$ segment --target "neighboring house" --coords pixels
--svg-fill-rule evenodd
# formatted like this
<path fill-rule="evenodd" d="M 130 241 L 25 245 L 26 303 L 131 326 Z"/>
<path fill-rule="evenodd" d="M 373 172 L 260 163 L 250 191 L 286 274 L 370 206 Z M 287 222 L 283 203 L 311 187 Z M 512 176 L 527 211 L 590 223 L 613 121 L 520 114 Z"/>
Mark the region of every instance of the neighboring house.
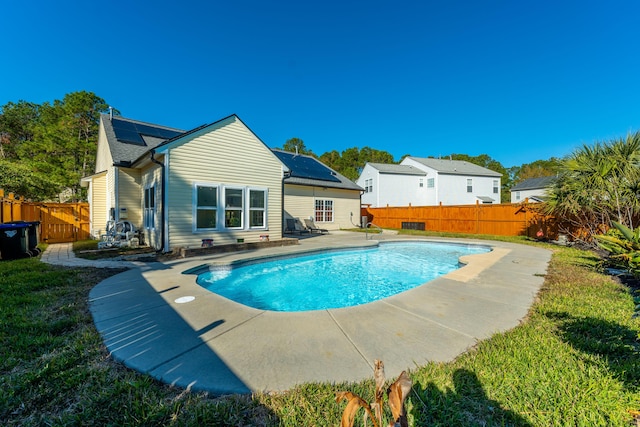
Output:
<path fill-rule="evenodd" d="M 540 202 L 545 200 L 548 190 L 553 184 L 556 178 L 555 176 L 549 176 L 545 177 L 531 178 L 520 182 L 513 186 L 510 191 L 511 193 L 511 203 L 519 203 L 528 199 L 529 202 Z"/>
<path fill-rule="evenodd" d="M 360 212 L 362 188 L 347 178 L 328 167 L 314 157 L 273 149 L 274 154 L 286 165 L 289 172 L 285 174 L 284 185 L 284 218 L 313 219 L 318 227 L 329 230 L 337 230 L 343 228 L 352 228 L 360 224 Z"/>
<path fill-rule="evenodd" d="M 101 115 L 95 174 L 82 179 L 82 184 L 88 186 L 92 235 L 97 238 L 104 233 L 107 220 L 129 220 L 143 232 L 145 244 L 166 252 L 183 247 L 200 247 L 203 239 L 214 239 L 214 243 L 234 243 L 241 238 L 246 242 L 259 241 L 261 235 L 268 234 L 276 239 L 282 237 L 282 187 L 286 167 L 262 141 L 235 115 L 186 132 L 180 130 L 105 114 Z"/>
<path fill-rule="evenodd" d="M 362 198 L 362 203 L 373 207 L 390 206 L 407 206 L 410 204 L 415 205 L 417 201 L 427 200 L 428 191 L 426 184 L 427 173 L 424 171 L 413 166 L 405 165 L 373 163 L 367 163 L 356 183 L 365 189 Z"/>
<path fill-rule="evenodd" d="M 398 165 L 367 163 L 356 183 L 366 189 L 361 201 L 374 207 L 395 206 L 406 206 L 410 204 L 414 206 L 447 205 L 464 205 L 480 203 L 487 204 L 499 204 L 501 199 L 501 174 L 483 167 L 465 161 L 412 157 L 407 157 Z"/>

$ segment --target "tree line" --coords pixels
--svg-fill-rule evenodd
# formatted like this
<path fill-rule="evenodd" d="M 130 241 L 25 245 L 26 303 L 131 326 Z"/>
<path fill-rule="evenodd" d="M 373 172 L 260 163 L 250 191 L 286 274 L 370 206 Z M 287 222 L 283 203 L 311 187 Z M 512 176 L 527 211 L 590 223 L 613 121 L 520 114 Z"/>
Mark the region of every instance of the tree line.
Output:
<path fill-rule="evenodd" d="M 103 99 L 90 92 L 83 91 L 66 94 L 62 100 L 38 104 L 21 100 L 17 102 L 10 102 L 0 108 L 0 188 L 32 200 L 47 201 L 55 200 L 64 201 L 79 201 L 87 198 L 80 185 L 80 178 L 94 173 L 100 113 L 108 111 L 108 106 Z"/>
<path fill-rule="evenodd" d="M 0 107 L 0 188 L 32 200 L 47 201 L 79 201 L 86 200 L 85 190 L 80 186 L 80 179 L 94 173 L 96 156 L 100 113 L 107 113 L 110 107 L 104 99 L 91 92 L 81 91 L 67 94 L 60 100 L 39 104 L 22 100 L 8 103 Z M 366 162 L 387 163 L 399 163 L 406 155 L 396 161 L 390 153 L 369 147 L 353 147 L 342 151 L 330 150 L 318 156 L 306 147 L 302 139 L 290 138 L 283 146 L 283 150 L 314 156 L 328 166 L 355 182 Z M 508 168 L 486 154 L 471 156 L 464 154 L 450 154 L 453 160 L 463 160 L 482 166 L 502 174 L 502 189 L 503 201 L 509 201 L 509 190 L 513 184 L 528 178 L 553 175 L 557 173 L 559 160 L 554 158 Z"/>

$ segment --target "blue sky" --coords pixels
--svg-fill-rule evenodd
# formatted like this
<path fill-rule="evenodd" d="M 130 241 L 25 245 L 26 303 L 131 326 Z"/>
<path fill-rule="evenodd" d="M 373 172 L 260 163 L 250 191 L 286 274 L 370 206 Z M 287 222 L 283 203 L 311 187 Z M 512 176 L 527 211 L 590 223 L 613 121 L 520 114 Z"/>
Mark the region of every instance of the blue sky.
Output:
<path fill-rule="evenodd" d="M 1 38 L 0 105 L 21 100 L 39 103 L 63 98 L 65 94 L 86 89 L 103 98 L 126 117 L 186 129 L 210 123 L 235 112 L 268 146 L 279 147 L 289 138 L 298 137 L 315 153 L 365 146 L 390 152 L 398 160 L 404 154 L 423 157 L 460 153 L 472 155 L 487 154 L 508 167 L 566 155 L 582 145 L 617 138 L 640 129 L 640 1 L 405 1 L 182 1 L 37 1 L 4 3 L 0 15 Z"/>

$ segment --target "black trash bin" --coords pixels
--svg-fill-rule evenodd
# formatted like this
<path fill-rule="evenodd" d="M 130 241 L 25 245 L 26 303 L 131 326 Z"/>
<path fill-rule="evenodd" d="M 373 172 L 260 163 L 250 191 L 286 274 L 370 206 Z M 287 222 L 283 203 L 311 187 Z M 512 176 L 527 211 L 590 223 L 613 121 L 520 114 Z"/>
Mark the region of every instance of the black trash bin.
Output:
<path fill-rule="evenodd" d="M 13 223 L 6 223 L 0 224 L 0 259 L 4 260 L 28 257 L 32 255 L 29 251 L 29 224 L 25 222 L 17 222 Z"/>
<path fill-rule="evenodd" d="M 27 247 L 32 256 L 38 255 L 41 251 L 37 246 L 39 242 L 39 229 L 40 221 L 34 221 L 25 223 L 28 224 L 28 243 Z"/>

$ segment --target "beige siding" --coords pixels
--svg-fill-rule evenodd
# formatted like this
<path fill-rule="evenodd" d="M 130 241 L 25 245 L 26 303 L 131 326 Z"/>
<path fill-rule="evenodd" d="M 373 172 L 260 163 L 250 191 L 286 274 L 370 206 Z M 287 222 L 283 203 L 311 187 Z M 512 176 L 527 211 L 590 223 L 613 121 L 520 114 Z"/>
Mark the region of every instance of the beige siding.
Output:
<path fill-rule="evenodd" d="M 108 168 L 107 176 L 106 197 L 106 202 L 107 212 L 111 208 L 115 208 L 116 203 L 115 190 L 116 185 L 115 184 L 116 180 L 117 168 L 112 166 L 113 167 Z"/>
<path fill-rule="evenodd" d="M 115 207 L 115 176 L 117 169 L 113 166 L 113 161 L 104 127 L 101 120 L 99 128 L 95 173 L 104 172 L 107 174 L 94 178 L 91 184 L 92 197 L 91 204 L 91 232 L 94 237 L 98 238 L 105 232 L 106 224 L 109 219 L 109 209 Z"/>
<path fill-rule="evenodd" d="M 142 227 L 141 200 L 142 200 L 141 179 L 141 175 L 140 170 L 132 169 L 118 168 L 118 208 L 119 212 L 116 212 L 116 220 L 129 220 L 134 226 L 138 228 Z M 126 218 L 122 217 L 123 209 L 126 209 Z"/>
<path fill-rule="evenodd" d="M 284 204 L 286 217 L 298 218 L 302 221 L 306 218 L 315 218 L 315 199 L 333 200 L 334 218 L 332 222 L 315 222 L 318 227 L 330 230 L 335 230 L 352 228 L 358 225 L 360 221 L 360 191 L 336 189 L 325 189 L 318 187 L 285 184 L 285 193 Z"/>
<path fill-rule="evenodd" d="M 261 234 L 268 234 L 272 240 L 282 238 L 282 164 L 268 148 L 248 129 L 234 117 L 217 124 L 215 128 L 208 128 L 204 134 L 196 134 L 189 140 L 169 149 L 168 158 L 168 165 L 170 172 L 168 198 L 168 230 L 170 242 L 168 250 L 184 247 L 199 247 L 203 238 L 214 238 L 214 244 L 236 242 L 240 237 L 246 242 L 259 241 Z M 193 232 L 193 221 L 194 182 L 233 186 L 266 188 L 268 192 L 267 211 L 267 230 L 248 230 L 208 232 Z"/>
<path fill-rule="evenodd" d="M 91 209 L 90 213 L 91 223 L 91 235 L 95 238 L 99 238 L 101 234 L 104 234 L 108 215 L 106 203 L 106 191 L 107 179 L 106 174 L 105 174 L 94 177 L 91 183 Z"/>
<path fill-rule="evenodd" d="M 97 147 L 96 162 L 96 166 L 95 171 L 96 173 L 104 171 L 110 168 L 113 164 L 113 160 L 110 152 L 108 143 L 107 138 L 104 127 L 101 120 L 100 124 Z"/>

